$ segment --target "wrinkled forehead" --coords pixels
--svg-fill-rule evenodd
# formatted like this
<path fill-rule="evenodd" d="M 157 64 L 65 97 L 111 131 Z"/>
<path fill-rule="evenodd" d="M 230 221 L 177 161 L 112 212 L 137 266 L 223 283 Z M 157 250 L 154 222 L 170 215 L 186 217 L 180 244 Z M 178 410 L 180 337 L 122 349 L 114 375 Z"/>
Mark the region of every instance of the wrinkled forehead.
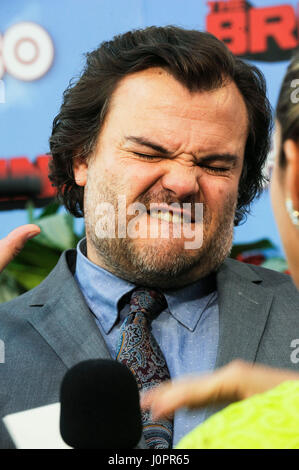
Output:
<path fill-rule="evenodd" d="M 214 136 L 215 141 L 225 138 L 240 140 L 248 133 L 248 116 L 245 101 L 234 82 L 228 82 L 223 87 L 210 91 L 195 91 L 191 92 L 166 71 L 159 68 L 151 68 L 128 76 L 121 80 L 112 97 L 108 119 L 112 120 L 126 133 L 147 132 L 149 138 L 154 132 L 157 139 L 162 139 L 168 141 L 168 145 L 172 145 L 174 149 L 180 146 L 182 138 L 190 142 L 200 138 L 205 140 Z"/>

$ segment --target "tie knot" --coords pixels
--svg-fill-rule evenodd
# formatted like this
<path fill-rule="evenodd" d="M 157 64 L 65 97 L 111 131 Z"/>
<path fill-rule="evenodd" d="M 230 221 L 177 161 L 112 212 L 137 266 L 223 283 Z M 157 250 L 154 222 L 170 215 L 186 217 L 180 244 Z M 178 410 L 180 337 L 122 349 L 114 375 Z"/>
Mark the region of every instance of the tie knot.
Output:
<path fill-rule="evenodd" d="M 153 320 L 157 316 L 167 307 L 167 303 L 163 293 L 158 291 L 146 288 L 141 287 L 134 290 L 132 293 L 130 301 L 130 313 L 137 312 L 143 312 L 149 320 Z"/>

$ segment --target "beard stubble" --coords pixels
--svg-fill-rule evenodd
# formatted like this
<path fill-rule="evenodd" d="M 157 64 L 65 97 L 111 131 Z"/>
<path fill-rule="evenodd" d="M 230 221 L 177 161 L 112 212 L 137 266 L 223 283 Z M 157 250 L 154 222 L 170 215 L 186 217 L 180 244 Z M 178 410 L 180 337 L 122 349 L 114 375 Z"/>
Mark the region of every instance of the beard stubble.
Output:
<path fill-rule="evenodd" d="M 110 272 L 133 283 L 149 287 L 157 287 L 170 289 L 184 286 L 205 277 L 218 269 L 230 252 L 232 246 L 234 219 L 236 207 L 236 198 L 232 195 L 228 196 L 222 205 L 222 212 L 218 214 L 214 230 L 210 233 L 211 229 L 212 217 L 208 207 L 204 204 L 203 211 L 203 241 L 202 246 L 196 250 L 180 249 L 176 252 L 171 245 L 176 242 L 170 239 L 166 240 L 161 239 L 153 245 L 145 242 L 142 247 L 135 238 L 117 238 L 98 238 L 96 234 L 96 206 L 102 202 L 108 202 L 114 206 L 116 226 L 115 234 L 118 234 L 118 217 L 117 196 L 122 193 L 111 190 L 112 184 L 102 184 L 100 193 L 91 177 L 91 182 L 86 185 L 84 193 L 84 214 L 86 229 L 87 249 L 92 245 L 92 250 L 96 255 L 94 262 Z M 168 195 L 157 195 L 156 199 L 147 194 L 138 201 L 148 207 L 149 202 L 170 204 L 177 201 L 170 201 Z M 166 250 L 166 243 L 170 245 Z"/>

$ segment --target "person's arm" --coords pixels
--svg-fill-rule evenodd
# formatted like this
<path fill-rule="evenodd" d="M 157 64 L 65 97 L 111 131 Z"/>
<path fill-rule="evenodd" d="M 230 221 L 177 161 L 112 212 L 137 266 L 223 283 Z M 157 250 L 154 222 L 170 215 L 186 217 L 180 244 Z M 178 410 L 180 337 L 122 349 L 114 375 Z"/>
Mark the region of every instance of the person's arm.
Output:
<path fill-rule="evenodd" d="M 171 414 L 177 409 L 182 407 L 197 408 L 215 403 L 239 401 L 258 393 L 262 393 L 274 387 L 287 380 L 299 380 L 299 373 L 281 369 L 276 369 L 269 367 L 237 360 L 230 363 L 226 366 L 212 373 L 196 377 L 189 376 L 172 382 L 167 382 L 144 394 L 141 399 L 141 407 L 144 409 L 151 409 L 154 419 Z"/>
<path fill-rule="evenodd" d="M 0 242 L 0 272 L 4 269 L 15 256 L 20 253 L 26 242 L 40 233 L 40 228 L 36 225 L 32 224 L 29 224 L 18 227 L 11 232 L 4 238 Z"/>

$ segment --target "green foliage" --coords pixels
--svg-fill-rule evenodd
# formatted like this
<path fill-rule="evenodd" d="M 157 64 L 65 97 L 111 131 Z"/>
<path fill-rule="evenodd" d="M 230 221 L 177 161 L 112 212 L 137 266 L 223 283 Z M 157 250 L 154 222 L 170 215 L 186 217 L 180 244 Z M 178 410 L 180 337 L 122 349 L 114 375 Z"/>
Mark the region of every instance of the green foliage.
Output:
<path fill-rule="evenodd" d="M 260 250 L 275 249 L 275 246 L 267 239 L 263 239 L 256 242 L 251 243 L 239 244 L 235 244 L 232 248 L 230 256 L 232 258 L 236 258 L 239 254 L 255 250 Z"/>
<path fill-rule="evenodd" d="M 78 236 L 74 230 L 74 219 L 69 213 L 59 213 L 60 206 L 57 202 L 53 202 L 44 209 L 38 217 L 34 217 L 34 206 L 30 203 L 27 207 L 28 223 L 33 223 L 37 225 L 41 228 L 41 234 L 33 239 L 28 241 L 23 249 L 17 257 L 11 262 L 0 276 L 0 303 L 10 300 L 20 294 L 37 286 L 47 276 L 57 263 L 60 256 L 63 251 L 71 248 L 75 248 L 78 242 L 84 235 Z"/>
<path fill-rule="evenodd" d="M 6 272 L 2 272 L 1 274 L 0 272 L 0 303 L 6 302 L 11 300 L 17 296 L 24 292 L 24 289 L 21 289 L 20 285 L 15 281 L 13 277 Z"/>

